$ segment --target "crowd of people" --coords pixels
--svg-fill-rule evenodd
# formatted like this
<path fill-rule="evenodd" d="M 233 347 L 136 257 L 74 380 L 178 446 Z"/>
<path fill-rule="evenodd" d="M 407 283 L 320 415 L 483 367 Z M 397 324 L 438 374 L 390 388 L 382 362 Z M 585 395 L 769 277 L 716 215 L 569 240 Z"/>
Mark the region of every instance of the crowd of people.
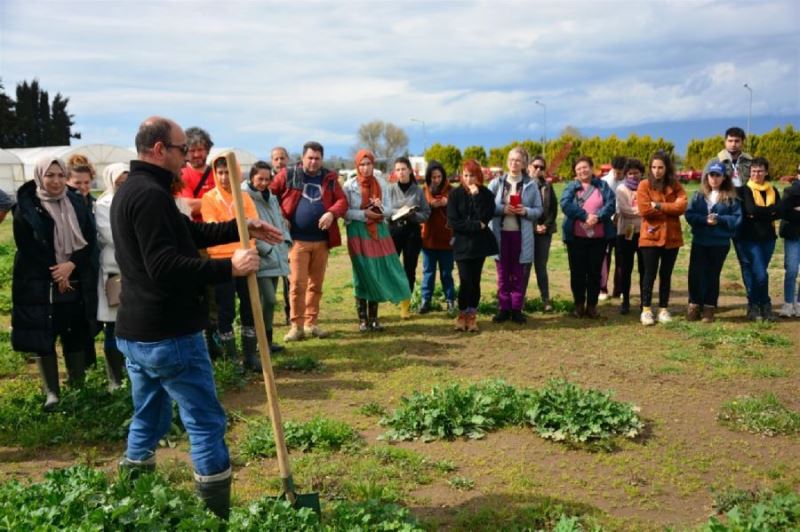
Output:
<path fill-rule="evenodd" d="M 769 177 L 769 161 L 743 152 L 744 132 L 738 127 L 726 131 L 724 149 L 705 166 L 699 190 L 690 199 L 676 177 L 671 156 L 658 152 L 645 163 L 635 158 L 614 157 L 609 174 L 599 178 L 591 158 L 582 155 L 573 164 L 574 177 L 558 197 L 546 174 L 546 159 L 518 147 L 509 151 L 505 173 L 484 184 L 484 171 L 475 159 L 462 163 L 457 186 L 452 186 L 442 163 L 430 160 L 420 185 L 407 158 L 394 160 L 389 181 L 375 174 L 375 154 L 364 148 L 355 154 L 356 175 L 340 184 L 338 174 L 323 167 L 324 147 L 317 142 L 306 142 L 299 161 L 290 165 L 287 149 L 275 146 L 268 161 L 256 161 L 242 185 L 244 209 L 252 235 L 250 250 L 239 246 L 231 174 L 226 157 L 209 158 L 211 135 L 197 126 L 184 130 L 168 119 L 153 117 L 142 123 L 136 138 L 138 160 L 108 166 L 103 173 L 104 193 L 95 201 L 88 190 L 96 171 L 85 157 L 43 159 L 36 167 L 33 179 L 19 189 L 14 210 L 14 236 L 17 247 L 13 276 L 12 344 L 16 350 L 35 354 L 48 411 L 56 408 L 61 396 L 55 342 L 60 340 L 70 386 L 81 385 L 87 367 L 95 363 L 94 340 L 101 329 L 110 391 L 119 389 L 127 366 L 135 411 L 122 468 L 145 471 L 155 466 L 155 445 L 169 425 L 172 399 L 177 402 L 190 437 L 198 494 L 222 516 L 229 505 L 230 463 L 224 441 L 225 416 L 214 392 L 211 359 L 224 356 L 243 370 L 262 371 L 245 275 L 255 273 L 270 351 L 284 350 L 272 337 L 280 287 L 289 343 L 330 334 L 320 325 L 320 306 L 330 250 L 342 244 L 339 220 L 343 220 L 351 263 L 358 332 L 380 332 L 379 303 L 399 304 L 401 318 L 432 312 L 437 270 L 445 303 L 458 331 L 477 332 L 483 267 L 488 257 L 495 258 L 498 309 L 491 321 L 525 324 L 524 303 L 533 268 L 545 313 L 553 311 L 547 265 L 560 207 L 576 318 L 598 319 L 598 301 L 619 296 L 621 315 L 630 314 L 633 270 L 638 272 L 640 322 L 647 326 L 671 321 L 670 298 L 672 274 L 684 240 L 680 217 L 684 216 L 693 234 L 689 259 L 687 320 L 713 322 L 718 305 L 721 272 L 732 242 L 747 295 L 747 320 L 774 320 L 767 270 L 779 236 L 784 239 L 785 278 L 782 317 L 800 316 L 797 276 L 800 259 L 800 179 L 780 193 Z M 420 253 L 423 259 L 419 307 L 411 308 Z M 656 277 L 659 281 L 657 308 L 652 304 Z M 239 346 L 233 332 L 239 308 Z"/>

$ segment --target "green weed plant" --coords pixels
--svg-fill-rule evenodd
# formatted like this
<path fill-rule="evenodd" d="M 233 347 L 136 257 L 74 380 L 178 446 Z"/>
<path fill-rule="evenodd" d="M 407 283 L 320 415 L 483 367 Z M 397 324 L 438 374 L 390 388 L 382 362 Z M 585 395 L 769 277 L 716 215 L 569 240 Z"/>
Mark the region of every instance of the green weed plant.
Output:
<path fill-rule="evenodd" d="M 723 519 L 712 515 L 702 529 L 707 532 L 720 532 L 793 531 L 800 530 L 800 494 L 790 490 L 772 492 L 768 491 L 754 493 L 744 491 L 729 510 L 717 509 L 726 512 Z"/>
<path fill-rule="evenodd" d="M 773 436 L 781 434 L 795 434 L 800 433 L 800 413 L 792 410 L 783 405 L 777 397 L 770 392 L 759 397 L 742 397 L 726 402 L 722 407 L 718 415 L 719 422 L 735 430 L 744 431 L 769 436 Z"/>
<path fill-rule="evenodd" d="M 196 530 L 242 532 L 271 531 L 337 532 L 342 531 L 395 531 L 414 532 L 423 530 L 407 509 L 395 504 L 372 500 L 356 502 L 331 502 L 322 525 L 311 509 L 294 510 L 287 501 L 265 497 L 242 507 L 233 507 L 229 521 L 223 522 L 207 510 L 196 496 L 188 490 L 175 487 L 159 474 L 145 475 L 133 481 L 122 479 L 112 481 L 104 473 L 82 466 L 74 466 L 68 469 L 48 471 L 43 482 L 27 485 L 14 480 L 0 485 L 0 530 L 168 530 L 191 531 Z"/>
<path fill-rule="evenodd" d="M 640 434 L 644 426 L 635 406 L 613 400 L 609 392 L 583 389 L 563 379 L 553 379 L 542 390 L 518 389 L 498 379 L 464 387 L 458 384 L 436 386 L 428 393 L 414 392 L 411 396 L 401 398 L 401 405 L 392 415 L 381 420 L 381 424 L 391 428 L 383 437 L 390 440 L 450 440 L 460 437 L 475 439 L 483 438 L 486 433 L 509 425 L 530 425 L 541 437 L 555 441 L 581 444 L 591 442 L 607 441 L 616 436 L 634 438 Z"/>
<path fill-rule="evenodd" d="M 284 432 L 287 448 L 307 452 L 312 450 L 333 451 L 357 447 L 362 443 L 362 438 L 356 430 L 345 423 L 317 416 L 307 422 L 301 423 L 290 421 L 284 422 Z M 244 438 L 240 446 L 240 451 L 243 456 L 250 459 L 273 457 L 276 453 L 275 441 L 271 423 L 258 421 L 249 424 Z"/>

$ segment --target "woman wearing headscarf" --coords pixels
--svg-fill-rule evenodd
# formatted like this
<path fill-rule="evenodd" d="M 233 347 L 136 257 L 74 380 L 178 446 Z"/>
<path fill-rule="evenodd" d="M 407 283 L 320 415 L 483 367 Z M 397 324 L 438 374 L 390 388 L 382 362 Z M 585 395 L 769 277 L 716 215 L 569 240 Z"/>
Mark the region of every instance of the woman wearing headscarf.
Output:
<path fill-rule="evenodd" d="M 428 165 L 425 174 L 425 197 L 431 209 L 431 213 L 428 219 L 422 225 L 423 278 L 421 285 L 421 296 L 420 314 L 430 312 L 434 290 L 436 273 L 438 267 L 441 282 L 446 301 L 448 314 L 454 314 L 456 310 L 455 301 L 455 286 L 452 274 L 454 263 L 452 244 L 452 231 L 447 224 L 447 204 L 450 187 L 443 165 L 437 161 L 431 160 Z"/>
<path fill-rule="evenodd" d="M 95 203 L 95 219 L 97 227 L 97 240 L 100 258 L 98 288 L 97 319 L 104 331 L 104 348 L 109 388 L 112 392 L 120 388 L 123 376 L 124 356 L 116 347 L 115 326 L 121 283 L 120 271 L 116 261 L 110 218 L 110 208 L 115 192 L 127 178 L 129 171 L 129 165 L 125 163 L 113 163 L 105 168 L 102 174 L 105 190 Z"/>
<path fill-rule="evenodd" d="M 354 288 L 360 332 L 383 330 L 378 320 L 378 303 L 388 300 L 397 303 L 408 300 L 410 296 L 409 286 L 386 222 L 388 216 L 384 200 L 388 191 L 387 183 L 374 175 L 374 155 L 367 148 L 357 151 L 355 162 L 357 174 L 342 186 L 348 202 L 348 209 L 345 215 L 348 249 L 352 263 Z"/>
<path fill-rule="evenodd" d="M 15 350 L 35 354 L 46 398 L 44 408 L 49 411 L 56 408 L 60 394 L 55 344 L 57 336 L 61 339 L 70 385 L 81 385 L 85 375 L 84 349 L 89 332 L 95 327 L 97 292 L 91 261 L 96 242 L 96 228 L 84 202 L 77 193 L 66 188 L 67 168 L 62 160 L 47 158 L 38 162 L 34 172 L 34 180 L 26 183 L 18 190 L 13 229 L 17 250 L 14 263 L 12 293 L 12 345 Z"/>

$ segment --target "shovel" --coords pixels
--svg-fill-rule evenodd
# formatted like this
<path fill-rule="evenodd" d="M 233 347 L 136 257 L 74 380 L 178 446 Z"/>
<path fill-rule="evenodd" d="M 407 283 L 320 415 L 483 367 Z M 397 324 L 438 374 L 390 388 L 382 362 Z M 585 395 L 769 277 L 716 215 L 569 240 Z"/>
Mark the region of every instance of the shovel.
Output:
<path fill-rule="evenodd" d="M 278 402 L 278 396 L 260 300 L 256 274 L 252 273 L 247 276 L 248 289 L 254 320 L 258 346 L 271 421 L 276 445 L 276 451 L 283 491 L 281 497 L 288 501 L 295 508 L 311 508 L 317 515 L 321 514 L 319 493 L 298 494 L 294 486 Z M 241 173 L 235 154 L 227 151 L 224 155 L 229 173 L 239 235 L 240 245 L 243 249 L 249 249 L 249 235 L 245 213 L 241 185 Z"/>

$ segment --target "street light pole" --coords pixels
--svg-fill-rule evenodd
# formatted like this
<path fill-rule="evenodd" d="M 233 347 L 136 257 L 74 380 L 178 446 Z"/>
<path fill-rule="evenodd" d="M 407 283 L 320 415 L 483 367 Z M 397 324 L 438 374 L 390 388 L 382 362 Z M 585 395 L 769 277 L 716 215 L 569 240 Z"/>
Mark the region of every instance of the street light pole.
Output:
<path fill-rule="evenodd" d="M 414 118 L 410 118 L 410 121 L 415 122 L 421 123 L 422 125 L 423 139 L 423 155 L 424 157 L 424 153 L 427 149 L 426 123 L 426 121 Z"/>
<path fill-rule="evenodd" d="M 547 146 L 547 138 L 546 127 L 547 123 L 546 118 L 547 118 L 546 111 L 546 105 L 537 99 L 534 103 L 542 107 L 543 111 L 543 155 L 546 161 L 547 159 L 547 152 L 546 150 Z"/>
<path fill-rule="evenodd" d="M 749 103 L 748 110 L 747 127 L 747 131 L 746 136 L 747 134 L 748 143 L 751 149 L 752 145 L 752 141 L 750 136 L 751 122 L 752 108 L 753 92 L 752 88 L 747 84 L 749 83 L 744 83 L 743 87 L 747 89 L 749 93 Z"/>

